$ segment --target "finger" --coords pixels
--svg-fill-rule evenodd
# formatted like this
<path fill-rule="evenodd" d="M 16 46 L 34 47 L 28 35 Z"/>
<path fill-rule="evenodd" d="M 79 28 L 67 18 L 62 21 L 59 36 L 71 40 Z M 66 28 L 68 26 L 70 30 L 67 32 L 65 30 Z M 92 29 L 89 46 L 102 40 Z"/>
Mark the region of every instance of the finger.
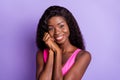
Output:
<path fill-rule="evenodd" d="M 48 34 L 45 39 L 45 43 L 46 42 L 50 39 L 50 36 Z"/>
<path fill-rule="evenodd" d="M 48 37 L 48 33 L 45 33 L 43 39 L 45 42 L 46 40 L 47 35 Z"/>
<path fill-rule="evenodd" d="M 45 41 L 47 41 L 49 38 L 53 41 L 55 41 L 53 37 L 52 36 L 51 37 L 49 33 L 45 32 L 43 39 Z"/>
<path fill-rule="evenodd" d="M 51 43 L 50 48 L 53 52 L 54 50 L 55 52 L 55 50 L 52 44 Z"/>
<path fill-rule="evenodd" d="M 54 53 L 50 48 L 49 53 L 49 54 L 53 54 Z"/>
<path fill-rule="evenodd" d="M 52 41 L 54 42 L 55 41 L 53 37 L 50 36 Z"/>
<path fill-rule="evenodd" d="M 47 33 L 45 32 L 43 37 L 43 41 L 47 35 Z"/>

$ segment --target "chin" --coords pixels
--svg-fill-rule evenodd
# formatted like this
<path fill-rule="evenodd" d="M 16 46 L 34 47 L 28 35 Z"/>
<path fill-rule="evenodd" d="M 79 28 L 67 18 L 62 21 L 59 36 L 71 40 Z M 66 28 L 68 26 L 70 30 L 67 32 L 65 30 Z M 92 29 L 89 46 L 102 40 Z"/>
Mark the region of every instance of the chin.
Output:
<path fill-rule="evenodd" d="M 65 41 L 63 40 L 59 41 L 56 41 L 57 44 L 60 45 L 65 43 Z"/>

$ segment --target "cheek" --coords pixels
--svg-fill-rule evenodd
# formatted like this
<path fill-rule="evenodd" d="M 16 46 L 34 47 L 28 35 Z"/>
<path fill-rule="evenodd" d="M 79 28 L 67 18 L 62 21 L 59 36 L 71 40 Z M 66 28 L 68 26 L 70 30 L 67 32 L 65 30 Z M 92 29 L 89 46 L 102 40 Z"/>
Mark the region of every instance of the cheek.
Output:
<path fill-rule="evenodd" d="M 54 32 L 50 31 L 48 32 L 51 37 L 53 37 L 53 33 Z"/>
<path fill-rule="evenodd" d="M 70 32 L 68 28 L 64 28 L 66 29 L 63 29 L 63 32 L 67 34 L 69 37 L 70 33 Z"/>
<path fill-rule="evenodd" d="M 52 31 L 47 32 L 49 33 L 50 37 L 54 40 L 54 32 Z"/>

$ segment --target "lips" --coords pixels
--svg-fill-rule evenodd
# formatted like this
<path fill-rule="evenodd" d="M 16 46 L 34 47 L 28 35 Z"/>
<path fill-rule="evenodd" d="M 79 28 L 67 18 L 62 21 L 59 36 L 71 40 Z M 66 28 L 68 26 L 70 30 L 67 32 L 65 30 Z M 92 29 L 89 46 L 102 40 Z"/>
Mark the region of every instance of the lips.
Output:
<path fill-rule="evenodd" d="M 62 35 L 61 36 L 57 36 L 56 35 L 55 40 L 58 41 L 62 40 L 64 36 Z"/>

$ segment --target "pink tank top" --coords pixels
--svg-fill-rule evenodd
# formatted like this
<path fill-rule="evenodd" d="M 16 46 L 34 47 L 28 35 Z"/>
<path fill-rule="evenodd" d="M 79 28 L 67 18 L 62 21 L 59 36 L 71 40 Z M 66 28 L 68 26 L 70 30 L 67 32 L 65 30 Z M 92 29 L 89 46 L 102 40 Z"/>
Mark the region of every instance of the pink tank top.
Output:
<path fill-rule="evenodd" d="M 76 56 L 81 49 L 76 49 L 74 52 L 69 58 L 65 64 L 62 68 L 62 73 L 64 76 L 71 67 L 74 63 L 75 61 Z M 44 62 L 46 63 L 48 56 L 48 50 L 46 49 L 44 49 L 43 56 Z"/>

